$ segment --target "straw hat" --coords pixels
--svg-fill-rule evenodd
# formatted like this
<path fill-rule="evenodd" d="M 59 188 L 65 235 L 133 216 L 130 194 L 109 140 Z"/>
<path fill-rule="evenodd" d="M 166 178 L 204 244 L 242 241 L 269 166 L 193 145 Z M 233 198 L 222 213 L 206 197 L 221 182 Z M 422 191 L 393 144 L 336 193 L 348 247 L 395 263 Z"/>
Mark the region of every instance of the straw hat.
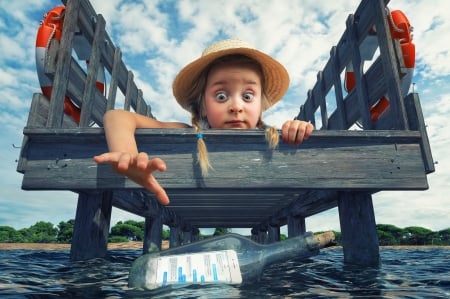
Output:
<path fill-rule="evenodd" d="M 271 106 L 280 100 L 286 92 L 289 86 L 289 76 L 283 65 L 268 55 L 256 49 L 243 41 L 236 39 L 227 39 L 213 44 L 204 50 L 201 57 L 184 67 L 178 74 L 173 83 L 173 94 L 180 105 L 185 109 L 190 111 L 187 95 L 189 91 L 205 68 L 218 58 L 229 55 L 241 54 L 251 58 L 259 62 L 263 70 L 264 82 L 263 90 L 267 96 Z"/>

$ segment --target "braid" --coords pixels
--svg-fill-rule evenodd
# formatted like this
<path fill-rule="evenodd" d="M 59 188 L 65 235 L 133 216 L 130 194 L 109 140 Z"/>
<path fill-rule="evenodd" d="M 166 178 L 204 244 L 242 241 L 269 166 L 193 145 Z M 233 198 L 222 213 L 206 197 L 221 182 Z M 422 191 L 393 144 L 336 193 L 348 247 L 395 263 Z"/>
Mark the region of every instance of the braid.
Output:
<path fill-rule="evenodd" d="M 276 127 L 272 127 L 267 125 L 260 119 L 257 124 L 257 127 L 265 130 L 265 136 L 266 142 L 267 142 L 270 149 L 274 149 L 278 146 L 279 142 L 279 133 L 277 128 Z"/>
<path fill-rule="evenodd" d="M 266 142 L 267 142 L 270 149 L 274 149 L 278 146 L 279 142 L 279 133 L 277 128 L 275 127 L 270 126 L 266 125 L 264 121 L 260 118 L 257 124 L 257 128 L 264 129 L 265 131 L 265 136 Z M 263 111 L 270 107 L 270 102 L 266 94 L 263 89 L 261 100 Z"/>
<path fill-rule="evenodd" d="M 200 120 L 193 114 L 192 119 L 192 125 L 196 131 L 198 135 L 197 136 L 197 151 L 198 149 L 197 156 L 201 170 L 203 176 L 207 176 L 209 171 L 212 167 L 209 161 L 208 153 L 207 149 L 206 144 L 204 141 L 201 130 Z"/>

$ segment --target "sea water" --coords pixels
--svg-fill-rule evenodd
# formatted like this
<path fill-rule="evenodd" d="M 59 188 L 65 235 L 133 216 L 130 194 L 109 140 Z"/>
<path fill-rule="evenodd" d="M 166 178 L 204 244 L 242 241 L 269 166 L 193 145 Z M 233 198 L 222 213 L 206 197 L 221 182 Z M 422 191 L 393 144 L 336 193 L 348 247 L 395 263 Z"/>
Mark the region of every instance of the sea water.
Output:
<path fill-rule="evenodd" d="M 141 250 L 114 250 L 109 252 L 106 258 L 74 262 L 70 261 L 69 251 L 9 250 L 0 250 L 0 298 L 219 298 L 394 298 L 450 298 L 450 249 L 438 248 L 424 248 L 404 249 L 382 248 L 380 252 L 382 266 L 365 268 L 343 264 L 343 248 L 325 249 L 318 255 L 306 260 L 290 260 L 267 268 L 258 283 L 244 286 L 219 285 L 193 286 L 176 289 L 162 289 L 155 291 L 134 290 L 128 287 L 128 275 L 132 262 L 141 255 Z"/>

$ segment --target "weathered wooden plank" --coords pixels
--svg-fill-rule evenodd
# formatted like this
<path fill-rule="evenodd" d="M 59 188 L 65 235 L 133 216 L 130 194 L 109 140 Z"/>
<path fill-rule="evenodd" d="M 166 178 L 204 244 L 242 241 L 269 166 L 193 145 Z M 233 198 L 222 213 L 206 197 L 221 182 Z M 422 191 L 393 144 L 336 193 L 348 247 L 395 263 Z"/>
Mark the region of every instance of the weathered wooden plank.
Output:
<path fill-rule="evenodd" d="M 209 177 L 202 177 L 196 159 L 196 136 L 194 130 L 159 130 L 145 129 L 135 135 L 140 149 L 165 160 L 169 171 L 156 174 L 160 183 L 168 189 L 225 188 L 234 188 L 240 186 L 247 188 L 284 189 L 341 189 L 364 190 L 407 190 L 427 189 L 427 185 L 420 150 L 420 132 L 377 132 L 372 134 L 363 131 L 317 132 L 299 148 L 281 144 L 277 150 L 270 151 L 264 141 L 264 132 L 253 131 L 241 132 L 221 130 L 205 132 L 204 137 L 207 143 L 211 162 L 214 168 Z M 92 161 L 92 156 L 106 151 L 106 145 L 102 131 L 93 128 L 86 130 L 59 130 L 25 129 L 24 133 L 28 136 L 25 171 L 23 183 L 23 189 L 81 190 L 94 189 L 136 189 L 140 187 L 124 177 L 113 173 L 108 165 L 98 165 Z"/>

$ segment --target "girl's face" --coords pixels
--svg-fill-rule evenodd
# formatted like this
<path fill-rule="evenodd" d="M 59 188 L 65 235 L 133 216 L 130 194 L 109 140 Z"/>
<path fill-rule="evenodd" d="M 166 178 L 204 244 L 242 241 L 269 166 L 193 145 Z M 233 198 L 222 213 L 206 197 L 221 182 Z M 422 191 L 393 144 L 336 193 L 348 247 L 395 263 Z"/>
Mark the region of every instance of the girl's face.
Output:
<path fill-rule="evenodd" d="M 211 128 L 236 129 L 255 129 L 257 124 L 262 112 L 261 99 L 262 92 L 261 81 L 259 74 L 254 68 L 248 66 L 226 65 L 221 65 L 212 68 L 208 74 L 204 96 L 204 101 L 208 122 Z"/>

